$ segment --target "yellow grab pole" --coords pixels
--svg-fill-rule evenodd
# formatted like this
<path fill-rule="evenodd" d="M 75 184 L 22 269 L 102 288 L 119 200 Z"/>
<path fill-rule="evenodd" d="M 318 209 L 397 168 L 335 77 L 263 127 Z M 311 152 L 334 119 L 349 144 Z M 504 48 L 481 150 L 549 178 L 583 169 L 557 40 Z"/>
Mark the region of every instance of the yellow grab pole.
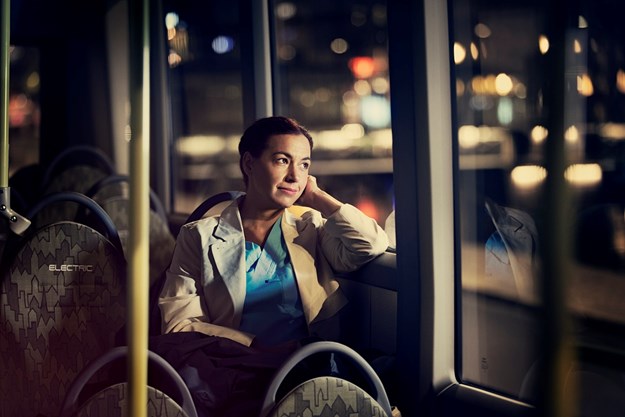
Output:
<path fill-rule="evenodd" d="M 0 127 L 1 131 L 0 148 L 0 216 L 7 218 L 9 222 L 10 229 L 15 233 L 20 235 L 24 233 L 31 223 L 29 220 L 15 212 L 11 209 L 10 200 L 10 187 L 8 186 L 9 168 L 9 123 L 8 110 L 9 88 L 10 63 L 9 56 L 10 34 L 10 0 L 2 0 L 2 19 L 1 23 L 2 29 L 0 45 L 1 62 L 0 65 L 1 93 L 0 112 Z"/>
<path fill-rule="evenodd" d="M 2 132 L 0 148 L 0 187 L 4 188 L 8 186 L 8 169 L 9 165 L 8 138 L 8 115 L 9 79 L 10 65 L 9 61 L 10 29 L 10 0 L 2 0 L 2 14 L 1 55 L 1 64 L 0 73 L 2 85 L 1 86 L 1 112 L 0 120 Z"/>
<path fill-rule="evenodd" d="M 128 328 L 129 352 L 129 406 L 128 415 L 135 417 L 147 417 L 147 377 L 149 268 L 149 166 L 150 108 L 149 104 L 150 88 L 149 60 L 150 56 L 149 31 L 149 0 L 129 0 L 130 102 L 130 128 L 131 132 L 130 151 L 130 196 L 128 286 L 129 324 Z"/>

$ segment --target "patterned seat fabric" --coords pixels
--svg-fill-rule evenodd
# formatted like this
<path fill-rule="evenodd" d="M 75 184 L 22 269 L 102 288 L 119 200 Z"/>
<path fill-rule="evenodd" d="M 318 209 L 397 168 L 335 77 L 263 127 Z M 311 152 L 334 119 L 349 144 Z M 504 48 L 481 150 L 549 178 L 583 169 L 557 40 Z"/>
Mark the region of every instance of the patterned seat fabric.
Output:
<path fill-rule="evenodd" d="M 128 417 L 129 386 L 127 372 L 122 371 L 123 375 L 119 374 L 120 369 L 128 370 L 129 346 L 118 346 L 107 351 L 90 362 L 76 377 L 71 384 L 65 397 L 58 417 Z M 191 393 L 182 378 L 172 366 L 164 359 L 153 351 L 147 350 L 148 367 L 147 404 L 147 417 L 198 417 Z M 88 395 L 89 387 L 98 375 L 106 374 L 116 368 L 120 378 L 114 378 L 114 382 L 107 381 L 106 388 L 101 389 L 93 395 Z"/>
<path fill-rule="evenodd" d="M 126 318 L 125 263 L 122 253 L 105 237 L 90 227 L 67 221 L 45 226 L 26 239 L 17 251 L 15 256 L 2 272 L 0 295 L 0 417 L 45 415 L 56 416 L 68 386 L 79 371 L 90 361 L 116 344 L 116 337 L 124 327 Z"/>
<path fill-rule="evenodd" d="M 318 417 L 327 416 L 350 417 L 392 417 L 393 413 L 386 391 L 379 377 L 374 370 L 359 353 L 346 345 L 330 341 L 316 341 L 302 346 L 290 355 L 276 372 L 266 392 L 261 409 L 260 417 Z M 277 401 L 279 390 L 286 378 L 293 370 L 295 366 L 301 363 L 306 359 L 320 352 L 329 352 L 341 354 L 357 368 L 364 378 L 365 384 L 369 386 L 369 391 L 346 380 L 331 374 L 315 377 L 297 385 Z M 357 376 L 350 373 L 350 378 Z"/>
<path fill-rule="evenodd" d="M 76 413 L 76 417 L 128 417 L 127 403 L 128 397 L 128 383 L 118 383 L 102 390 L 88 400 Z M 152 387 L 148 386 L 148 398 L 147 413 L 149 417 L 187 417 L 183 409 L 168 396 L 162 392 Z"/>
<path fill-rule="evenodd" d="M 166 269 L 169 265 L 173 252 L 175 244 L 175 240 L 167 224 L 156 211 L 150 210 L 149 215 L 149 271 L 150 285 L 153 285 L 159 277 Z M 128 236 L 129 232 L 130 201 L 125 197 L 120 196 L 118 197 L 112 197 L 100 203 L 102 207 L 107 213 L 117 228 L 124 251 L 127 255 Z"/>
<path fill-rule="evenodd" d="M 362 389 L 355 385 L 343 379 L 335 377 L 318 377 L 303 383 L 296 387 L 280 401 L 271 414 L 272 417 L 312 417 L 329 416 L 350 417 L 354 416 L 383 417 L 387 416 L 380 404 Z"/>

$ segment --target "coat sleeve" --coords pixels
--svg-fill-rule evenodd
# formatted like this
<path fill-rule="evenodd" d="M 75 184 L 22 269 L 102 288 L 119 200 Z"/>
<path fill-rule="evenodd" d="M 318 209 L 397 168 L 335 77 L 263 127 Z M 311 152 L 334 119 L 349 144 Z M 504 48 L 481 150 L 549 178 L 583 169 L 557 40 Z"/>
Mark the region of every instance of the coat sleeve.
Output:
<path fill-rule="evenodd" d="M 205 260 L 200 235 L 195 227 L 186 224 L 181 229 L 177 239 L 176 245 L 170 266 L 166 272 L 166 279 L 158 301 L 162 319 L 161 324 L 162 333 L 166 333 L 186 331 L 195 331 L 214 336 L 226 337 L 242 344 L 249 346 L 253 339 L 252 335 L 224 326 L 212 323 L 208 315 L 200 288 Z"/>
<path fill-rule="evenodd" d="M 336 272 L 352 272 L 385 252 L 388 247 L 388 236 L 375 220 L 367 216 L 355 207 L 348 204 L 344 204 L 324 222 L 319 231 L 321 247 L 325 257 Z"/>

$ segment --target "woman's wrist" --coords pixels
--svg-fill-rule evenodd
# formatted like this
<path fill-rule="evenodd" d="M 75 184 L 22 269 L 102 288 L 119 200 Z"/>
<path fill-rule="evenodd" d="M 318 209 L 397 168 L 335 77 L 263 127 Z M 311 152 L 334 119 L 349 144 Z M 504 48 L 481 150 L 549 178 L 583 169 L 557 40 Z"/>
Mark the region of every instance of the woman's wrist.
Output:
<path fill-rule="evenodd" d="M 310 197 L 310 207 L 322 213 L 323 217 L 329 217 L 338 210 L 344 204 L 338 200 L 328 193 L 318 188 Z"/>

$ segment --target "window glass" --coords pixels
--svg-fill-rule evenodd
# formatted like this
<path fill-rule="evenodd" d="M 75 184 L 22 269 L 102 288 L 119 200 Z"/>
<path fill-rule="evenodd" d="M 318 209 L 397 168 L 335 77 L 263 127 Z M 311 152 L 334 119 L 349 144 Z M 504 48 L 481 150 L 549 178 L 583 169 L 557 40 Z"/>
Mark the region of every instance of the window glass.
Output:
<path fill-rule="evenodd" d="M 173 165 L 174 212 L 189 213 L 207 197 L 222 191 L 241 189 L 242 183 L 238 165 L 238 141 L 243 131 L 243 117 L 241 67 L 241 30 L 239 16 L 239 5 L 237 1 L 173 1 L 165 0 L 163 5 L 165 20 L 162 24 L 167 36 L 169 75 L 174 142 L 172 151 Z"/>
<path fill-rule="evenodd" d="M 39 162 L 39 137 L 40 117 L 39 94 L 39 51 L 35 48 L 16 46 L 10 46 L 9 51 L 10 68 L 9 79 L 10 83 L 8 107 L 9 137 L 9 177 L 20 169 Z"/>
<path fill-rule="evenodd" d="M 554 72 L 548 64 L 554 46 L 549 38 L 550 18 L 539 3 L 518 1 L 500 2 L 453 0 L 450 9 L 457 111 L 458 163 L 457 187 L 460 211 L 462 344 L 460 375 L 462 381 L 532 402 L 535 398 L 536 366 L 540 364 L 540 293 L 542 274 L 538 243 L 543 217 L 541 196 L 547 175 L 546 146 L 551 138 L 548 131 L 549 108 L 545 96 Z M 571 317 L 577 361 L 567 369 L 568 381 L 577 381 L 580 391 L 576 398 L 581 415 L 595 415 L 608 402 L 613 410 L 623 410 L 625 372 L 617 366 L 625 352 L 625 278 L 625 52 L 625 27 L 620 20 L 625 14 L 625 4 L 608 0 L 582 1 L 567 9 L 564 57 L 566 90 L 564 94 L 564 142 L 566 165 L 565 180 L 572 202 L 561 215 L 570 218 L 570 237 L 559 237 L 571 272 L 565 277 L 566 303 Z"/>
<path fill-rule="evenodd" d="M 315 1 L 275 1 L 272 7 L 274 23 L 275 57 L 277 72 L 275 79 L 276 89 L 275 105 L 278 113 L 294 117 L 311 131 L 314 141 L 312 172 L 318 179 L 320 186 L 343 201 L 356 205 L 383 225 L 393 208 L 392 189 L 392 167 L 387 40 L 386 2 L 370 0 L 360 2 L 327 0 Z"/>

